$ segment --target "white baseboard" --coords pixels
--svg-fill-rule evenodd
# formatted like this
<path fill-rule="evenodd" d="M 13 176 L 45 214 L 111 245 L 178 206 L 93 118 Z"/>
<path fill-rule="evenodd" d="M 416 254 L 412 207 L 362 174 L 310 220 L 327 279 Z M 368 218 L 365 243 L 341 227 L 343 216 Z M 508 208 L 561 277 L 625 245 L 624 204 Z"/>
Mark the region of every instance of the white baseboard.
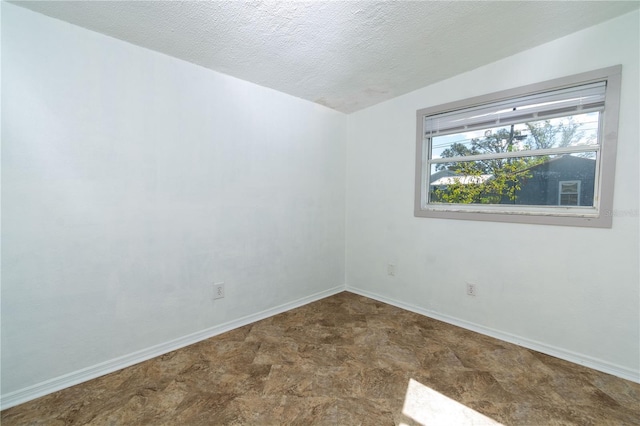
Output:
<path fill-rule="evenodd" d="M 0 397 L 0 411 L 60 390 L 113 372 L 167 353 L 232 330 L 270 317 L 330 296 L 345 291 L 345 286 L 341 285 L 327 290 L 250 315 L 160 344 L 116 358 L 39 383 L 7 394 Z"/>
<path fill-rule="evenodd" d="M 634 382 L 640 383 L 640 371 L 636 371 L 582 354 L 529 339 L 483 326 L 463 320 L 382 296 L 378 294 L 347 285 L 346 291 L 361 295 L 388 304 L 469 330 L 492 337 L 549 355 L 577 364 L 581 365 Z"/>

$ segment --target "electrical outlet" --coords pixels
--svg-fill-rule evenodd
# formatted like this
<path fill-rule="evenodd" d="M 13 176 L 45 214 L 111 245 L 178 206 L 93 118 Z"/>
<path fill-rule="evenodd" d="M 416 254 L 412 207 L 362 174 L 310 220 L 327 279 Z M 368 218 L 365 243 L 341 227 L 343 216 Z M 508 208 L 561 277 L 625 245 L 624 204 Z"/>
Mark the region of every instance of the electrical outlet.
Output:
<path fill-rule="evenodd" d="M 471 283 L 466 283 L 466 289 L 467 295 L 472 296 L 476 296 L 476 290 L 477 292 L 476 285 Z"/>
<path fill-rule="evenodd" d="M 396 274 L 396 265 L 392 264 L 388 264 L 387 269 L 387 274 L 390 276 L 395 276 Z"/>
<path fill-rule="evenodd" d="M 214 294 L 213 299 L 220 299 L 224 298 L 225 294 L 224 286 L 224 282 L 220 282 L 222 283 L 215 283 L 214 286 Z"/>

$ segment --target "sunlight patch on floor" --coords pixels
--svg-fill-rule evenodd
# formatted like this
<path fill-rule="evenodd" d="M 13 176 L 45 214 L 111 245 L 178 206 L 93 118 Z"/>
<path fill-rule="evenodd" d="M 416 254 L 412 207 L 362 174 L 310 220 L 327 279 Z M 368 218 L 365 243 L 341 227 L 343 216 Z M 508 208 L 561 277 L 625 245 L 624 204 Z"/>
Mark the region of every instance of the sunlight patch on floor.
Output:
<path fill-rule="evenodd" d="M 403 409 L 403 414 L 417 422 L 424 425 L 435 426 L 439 425 L 448 426 L 452 425 L 461 426 L 473 425 L 492 426 L 502 426 L 502 424 L 448 397 L 410 378 L 405 398 Z"/>

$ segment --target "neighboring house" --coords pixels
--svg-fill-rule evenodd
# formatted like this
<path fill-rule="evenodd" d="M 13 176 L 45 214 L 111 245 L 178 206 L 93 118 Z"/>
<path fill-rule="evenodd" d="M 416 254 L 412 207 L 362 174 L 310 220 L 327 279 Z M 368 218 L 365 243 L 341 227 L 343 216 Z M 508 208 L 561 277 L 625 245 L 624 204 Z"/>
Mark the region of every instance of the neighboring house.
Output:
<path fill-rule="evenodd" d="M 513 204 L 536 205 L 593 206 L 593 201 L 595 174 L 595 160 L 571 155 L 563 155 L 528 169 L 532 175 L 521 183 L 521 190 L 517 192 L 517 197 Z"/>

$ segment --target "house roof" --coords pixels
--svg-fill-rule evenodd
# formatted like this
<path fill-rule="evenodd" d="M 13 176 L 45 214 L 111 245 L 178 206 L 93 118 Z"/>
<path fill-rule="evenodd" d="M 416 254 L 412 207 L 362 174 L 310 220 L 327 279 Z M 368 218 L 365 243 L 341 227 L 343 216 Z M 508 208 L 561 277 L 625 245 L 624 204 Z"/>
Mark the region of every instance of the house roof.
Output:
<path fill-rule="evenodd" d="M 430 183 L 431 186 L 442 186 L 449 185 L 457 183 L 464 184 L 478 184 L 483 183 L 491 179 L 494 176 L 490 174 L 484 174 L 479 176 L 471 175 L 459 175 L 442 177 Z"/>
<path fill-rule="evenodd" d="M 547 168 L 551 165 L 558 165 L 558 163 L 575 163 L 573 164 L 582 163 L 584 164 L 589 163 L 593 163 L 595 166 L 595 159 L 581 157 L 574 155 L 569 154 L 565 154 L 553 158 L 548 160 L 543 163 L 538 164 L 518 171 L 518 173 L 525 172 L 523 171 L 533 170 L 544 167 Z"/>

